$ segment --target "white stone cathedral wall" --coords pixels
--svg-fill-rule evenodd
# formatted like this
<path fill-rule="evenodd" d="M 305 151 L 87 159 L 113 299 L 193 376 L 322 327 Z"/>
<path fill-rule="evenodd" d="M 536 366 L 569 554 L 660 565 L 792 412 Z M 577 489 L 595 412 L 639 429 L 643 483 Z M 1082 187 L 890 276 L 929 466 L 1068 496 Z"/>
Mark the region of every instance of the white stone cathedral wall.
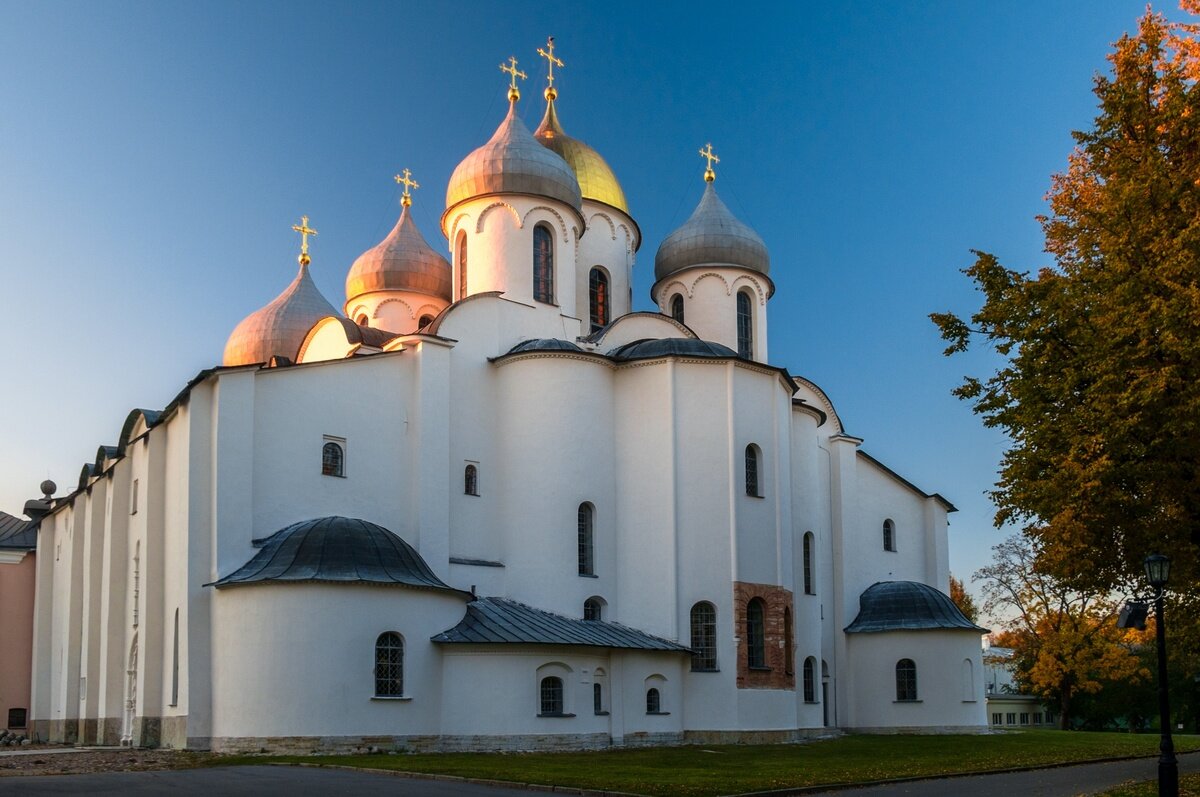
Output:
<path fill-rule="evenodd" d="M 946 586 L 937 584 L 935 573 L 927 568 L 927 548 L 937 531 L 929 526 L 926 518 L 925 499 L 863 457 L 856 457 L 859 492 L 859 523 L 847 538 L 848 550 L 853 554 L 846 559 L 847 606 L 856 606 L 858 596 L 872 584 L 879 581 L 906 580 L 930 584 L 940 589 Z M 895 551 L 885 551 L 883 545 L 883 521 L 890 518 L 895 524 Z"/>
<path fill-rule="evenodd" d="M 607 206 L 584 200 L 584 215 L 587 219 L 587 231 L 579 241 L 578 268 L 575 280 L 578 315 L 590 324 L 590 272 L 593 267 L 600 266 L 609 275 L 610 301 L 609 322 L 628 313 L 632 310 L 631 282 L 634 257 L 632 250 L 632 223 L 627 216 Z"/>
<path fill-rule="evenodd" d="M 745 269 L 722 266 L 690 268 L 670 277 L 656 288 L 656 298 L 661 312 L 669 316 L 672 298 L 677 294 L 684 296 L 684 322 L 702 339 L 720 343 L 734 350 L 738 351 L 737 324 L 737 292 L 744 291 L 750 296 L 753 325 L 752 359 L 759 362 L 768 362 L 767 317 L 767 297 L 770 289 L 767 280 L 756 273 Z"/>

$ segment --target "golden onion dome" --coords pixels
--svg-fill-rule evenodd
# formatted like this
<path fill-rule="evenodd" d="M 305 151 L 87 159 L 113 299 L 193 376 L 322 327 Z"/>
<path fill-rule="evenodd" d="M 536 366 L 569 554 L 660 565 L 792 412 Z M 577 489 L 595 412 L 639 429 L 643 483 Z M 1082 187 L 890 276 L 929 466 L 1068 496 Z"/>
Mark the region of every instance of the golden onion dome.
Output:
<path fill-rule="evenodd" d="M 554 95 L 548 93 L 546 113 L 538 128 L 534 132 L 534 136 L 541 144 L 559 155 L 571 166 L 579 183 L 582 197 L 614 207 L 630 215 L 623 190 L 611 168 L 600 154 L 586 143 L 565 134 L 556 114 Z"/>
<path fill-rule="evenodd" d="M 479 197 L 500 194 L 523 194 L 554 199 L 570 207 L 582 218 L 582 200 L 578 181 L 572 168 L 556 153 L 538 144 L 516 113 L 516 100 L 510 102 L 509 112 L 489 141 L 466 157 L 453 172 L 447 188 L 446 201 L 447 209 L 442 218 L 443 233 L 447 233 L 446 225 L 451 210 L 460 203 Z"/>
<path fill-rule="evenodd" d="M 358 296 L 374 291 L 395 290 L 426 294 L 448 302 L 452 300 L 451 264 L 431 248 L 413 222 L 407 203 L 396 225 L 383 241 L 357 258 L 349 271 L 346 281 L 346 295 L 348 303 Z"/>
<path fill-rule="evenodd" d="M 309 274 L 307 258 L 305 253 L 301 259 L 299 272 L 289 286 L 273 301 L 243 319 L 231 333 L 224 350 L 223 365 L 232 366 L 267 362 L 275 355 L 295 360 L 300 347 L 311 328 L 323 318 L 339 314 L 320 292 Z"/>

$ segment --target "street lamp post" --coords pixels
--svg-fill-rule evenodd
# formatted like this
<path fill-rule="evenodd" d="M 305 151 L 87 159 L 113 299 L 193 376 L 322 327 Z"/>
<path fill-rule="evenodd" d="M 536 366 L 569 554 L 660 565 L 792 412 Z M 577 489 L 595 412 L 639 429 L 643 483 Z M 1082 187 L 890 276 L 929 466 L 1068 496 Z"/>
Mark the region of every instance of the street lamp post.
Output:
<path fill-rule="evenodd" d="M 1158 770 L 1159 797 L 1178 797 L 1178 766 L 1174 751 L 1172 739 L 1168 689 L 1168 679 L 1163 602 L 1163 593 L 1169 577 L 1170 559 L 1162 554 L 1155 554 L 1145 558 L 1144 565 L 1147 580 L 1154 591 L 1158 669 L 1158 689 L 1161 737 Z"/>

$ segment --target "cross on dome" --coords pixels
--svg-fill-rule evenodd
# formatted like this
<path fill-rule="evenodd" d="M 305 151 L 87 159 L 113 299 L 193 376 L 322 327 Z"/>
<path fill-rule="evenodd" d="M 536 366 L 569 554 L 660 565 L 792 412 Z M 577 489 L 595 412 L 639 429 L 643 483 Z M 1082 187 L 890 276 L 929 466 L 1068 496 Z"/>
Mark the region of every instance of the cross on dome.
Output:
<path fill-rule="evenodd" d="M 553 85 L 554 79 L 554 66 L 564 67 L 563 61 L 554 56 L 554 36 L 548 36 L 546 49 L 538 48 L 537 51 L 538 55 L 548 60 L 548 85 L 545 91 L 545 96 L 547 100 L 553 100 L 557 97 L 557 92 Z"/>
<path fill-rule="evenodd" d="M 308 227 L 309 217 L 303 214 L 301 224 L 292 226 L 293 230 L 300 233 L 302 237 L 301 253 L 299 257 L 299 262 L 306 267 L 311 261 L 308 251 L 308 235 L 318 235 L 317 230 Z"/>
<path fill-rule="evenodd" d="M 410 189 L 419 189 L 421 185 L 411 178 L 411 172 L 408 168 L 404 168 L 402 175 L 395 175 L 394 180 L 405 187 L 400 201 L 403 207 L 407 207 L 411 206 L 412 200 Z"/>
<path fill-rule="evenodd" d="M 707 165 L 704 174 L 704 180 L 710 183 L 715 180 L 715 172 L 712 167 L 713 163 L 719 163 L 720 159 L 713 151 L 711 141 L 706 146 L 698 151 L 700 155 L 707 160 Z"/>
<path fill-rule="evenodd" d="M 523 80 L 527 78 L 526 73 L 516 68 L 518 62 L 515 56 L 510 56 L 508 65 L 501 64 L 499 67 L 501 71 L 511 75 L 511 80 L 508 95 L 509 102 L 517 102 L 521 96 L 516 82 L 518 77 Z"/>

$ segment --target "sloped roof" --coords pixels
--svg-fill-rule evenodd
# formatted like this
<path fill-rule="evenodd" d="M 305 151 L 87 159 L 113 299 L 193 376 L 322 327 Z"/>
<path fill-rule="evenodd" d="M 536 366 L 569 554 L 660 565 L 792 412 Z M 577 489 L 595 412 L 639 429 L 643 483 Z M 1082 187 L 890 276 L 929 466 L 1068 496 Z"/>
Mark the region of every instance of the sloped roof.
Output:
<path fill-rule="evenodd" d="M 23 519 L 0 511 L 0 549 L 35 550 L 37 542 L 37 524 L 32 521 Z"/>
<path fill-rule="evenodd" d="M 976 625 L 969 621 L 945 593 L 923 583 L 908 581 L 876 582 L 860 595 L 860 611 L 854 621 L 844 629 L 846 633 L 869 633 L 902 630 L 959 629 L 987 633 L 988 629 Z"/>
<path fill-rule="evenodd" d="M 281 530 L 262 541 L 261 549 L 241 568 L 211 584 L 218 588 L 263 582 L 282 583 L 311 582 L 393 584 L 456 592 L 437 577 L 417 551 L 392 532 L 376 524 L 353 518 L 332 516 L 298 522 Z"/>
<path fill-rule="evenodd" d="M 440 643 L 493 643 L 570 645 L 630 649 L 670 651 L 691 653 L 687 647 L 620 624 L 606 621 L 576 619 L 531 607 L 509 599 L 490 597 L 478 599 L 468 604 L 465 618 L 454 627 L 432 637 L 432 641 Z"/>

